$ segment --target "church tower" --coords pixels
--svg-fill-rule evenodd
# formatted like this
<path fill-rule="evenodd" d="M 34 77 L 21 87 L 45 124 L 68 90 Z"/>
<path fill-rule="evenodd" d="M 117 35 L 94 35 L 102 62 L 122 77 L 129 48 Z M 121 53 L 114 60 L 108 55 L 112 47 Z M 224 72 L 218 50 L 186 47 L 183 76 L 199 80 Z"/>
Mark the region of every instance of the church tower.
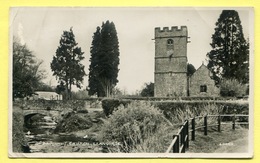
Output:
<path fill-rule="evenodd" d="M 175 27 L 167 28 L 169 27 L 164 27 L 162 31 L 160 28 L 155 28 L 155 76 L 154 74 L 155 80 L 154 79 L 155 84 L 154 93 L 155 97 L 170 97 L 183 96 L 187 96 L 187 52 L 188 32 L 186 26 L 181 26 L 181 28 Z"/>

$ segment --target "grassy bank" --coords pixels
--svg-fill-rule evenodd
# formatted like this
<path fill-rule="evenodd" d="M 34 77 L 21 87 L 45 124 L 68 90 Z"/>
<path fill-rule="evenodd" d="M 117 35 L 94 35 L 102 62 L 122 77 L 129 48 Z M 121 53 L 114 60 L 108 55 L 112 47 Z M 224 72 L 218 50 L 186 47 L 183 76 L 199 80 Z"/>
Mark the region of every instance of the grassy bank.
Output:
<path fill-rule="evenodd" d="M 190 153 L 243 153 L 248 152 L 248 129 L 242 128 L 241 128 L 234 130 L 226 128 L 224 131 L 219 132 L 212 130 L 209 131 L 207 136 L 203 135 L 203 132 L 196 132 L 196 137 L 195 141 L 190 141 L 190 146 L 187 152 Z"/>
<path fill-rule="evenodd" d="M 27 143 L 25 137 L 23 130 L 24 119 L 23 117 L 22 110 L 19 106 L 15 105 L 13 107 L 13 116 L 12 133 L 12 144 L 13 152 L 26 152 L 26 150 L 25 148 Z"/>

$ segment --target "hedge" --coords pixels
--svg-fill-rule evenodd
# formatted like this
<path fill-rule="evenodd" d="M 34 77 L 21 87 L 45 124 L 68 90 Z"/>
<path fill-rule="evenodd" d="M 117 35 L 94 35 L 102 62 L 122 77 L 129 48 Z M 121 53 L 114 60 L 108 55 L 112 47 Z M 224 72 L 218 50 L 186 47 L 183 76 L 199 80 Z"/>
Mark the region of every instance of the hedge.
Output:
<path fill-rule="evenodd" d="M 166 118 L 175 114 L 176 109 L 185 109 L 190 108 L 188 109 L 193 110 L 195 109 L 199 111 L 201 108 L 205 108 L 205 106 L 210 105 L 215 105 L 216 109 L 221 109 L 220 115 L 221 114 L 248 114 L 249 112 L 249 105 L 247 102 L 227 101 L 217 101 L 206 100 L 202 101 L 151 101 L 152 104 L 162 110 Z M 104 112 L 106 116 L 108 116 L 113 113 L 114 110 L 121 105 L 125 106 L 131 102 L 136 100 L 124 99 L 103 99 L 102 102 L 102 107 Z"/>

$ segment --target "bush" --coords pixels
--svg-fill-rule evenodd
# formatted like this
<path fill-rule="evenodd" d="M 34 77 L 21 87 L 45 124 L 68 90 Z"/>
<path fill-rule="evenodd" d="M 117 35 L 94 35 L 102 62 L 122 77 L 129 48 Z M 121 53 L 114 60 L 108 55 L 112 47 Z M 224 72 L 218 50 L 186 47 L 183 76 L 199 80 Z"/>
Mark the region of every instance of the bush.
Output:
<path fill-rule="evenodd" d="M 132 101 L 128 100 L 118 99 L 113 99 L 107 98 L 102 100 L 102 104 L 103 112 L 104 112 L 106 116 L 108 116 L 113 113 L 113 111 L 121 105 L 126 106 Z"/>
<path fill-rule="evenodd" d="M 166 118 L 170 120 L 176 115 L 176 111 L 181 110 L 187 110 L 188 107 L 189 112 L 192 112 L 192 115 L 196 116 L 197 115 L 201 115 L 203 111 L 204 112 L 205 112 L 205 108 L 209 107 L 214 108 L 211 110 L 219 110 L 220 115 L 221 114 L 248 114 L 249 108 L 248 102 L 240 103 L 236 101 L 212 101 L 214 100 L 192 101 L 153 101 L 152 99 L 151 104 L 154 104 L 153 105 L 161 110 Z M 102 105 L 104 113 L 108 116 L 113 113 L 114 110 L 121 105 L 126 106 L 133 100 L 127 99 L 105 99 L 103 100 L 102 101 Z M 137 100 L 140 101 L 144 101 L 143 99 L 141 100 Z"/>
<path fill-rule="evenodd" d="M 28 152 L 30 151 L 25 151 L 25 147 L 27 146 L 27 142 L 25 138 L 25 136 L 23 130 L 24 119 L 23 116 L 21 109 L 17 106 L 13 106 L 13 116 L 12 133 L 12 144 L 13 152 L 17 152 L 20 153 L 24 152 Z"/>
<path fill-rule="evenodd" d="M 162 150 L 166 150 L 167 147 L 162 147 L 163 143 L 158 142 L 157 140 L 164 141 L 163 135 L 165 136 L 167 132 L 165 131 L 169 125 L 167 121 L 161 112 L 149 103 L 140 101 L 136 102 L 136 101 L 131 103 L 126 106 L 121 105 L 104 123 L 101 129 L 99 136 L 99 140 L 102 142 L 118 142 L 122 145 L 118 148 L 120 152 L 134 152 L 138 151 L 147 152 L 165 152 Z M 161 146 L 160 148 L 156 146 Z M 157 149 L 153 148 L 157 147 Z"/>
<path fill-rule="evenodd" d="M 247 85 L 239 83 L 236 79 L 225 79 L 221 82 L 220 87 L 220 92 L 221 96 L 226 97 L 238 97 L 245 96 L 247 93 L 248 88 Z"/>
<path fill-rule="evenodd" d="M 64 132 L 67 133 L 69 132 L 81 130 L 88 129 L 93 125 L 91 121 L 91 119 L 88 115 L 88 114 L 83 113 L 81 114 L 77 113 L 77 114 L 73 112 L 69 112 L 64 115 L 62 120 L 58 122 L 58 123 L 54 131 L 54 133 Z"/>
<path fill-rule="evenodd" d="M 248 114 L 249 112 L 249 107 L 248 103 L 241 103 L 234 101 L 184 101 L 186 102 L 178 101 L 163 101 L 161 102 L 152 102 L 152 104 L 160 109 L 163 113 L 165 117 L 173 123 L 179 123 L 184 121 L 185 119 L 194 117 L 195 116 L 203 116 L 207 114 L 213 115 L 224 114 Z"/>

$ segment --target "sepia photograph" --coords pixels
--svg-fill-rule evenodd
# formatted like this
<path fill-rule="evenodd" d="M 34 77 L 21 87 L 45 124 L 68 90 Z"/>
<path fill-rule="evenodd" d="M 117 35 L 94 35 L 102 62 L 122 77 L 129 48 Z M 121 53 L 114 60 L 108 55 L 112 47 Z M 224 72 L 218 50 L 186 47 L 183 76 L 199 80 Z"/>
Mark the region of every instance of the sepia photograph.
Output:
<path fill-rule="evenodd" d="M 189 7 L 11 7 L 9 11 L 9 127 L 9 157 L 18 158 L 22 157 L 35 158 L 253 158 L 253 132 L 254 64 L 254 7 L 205 7 L 201 8 Z"/>

